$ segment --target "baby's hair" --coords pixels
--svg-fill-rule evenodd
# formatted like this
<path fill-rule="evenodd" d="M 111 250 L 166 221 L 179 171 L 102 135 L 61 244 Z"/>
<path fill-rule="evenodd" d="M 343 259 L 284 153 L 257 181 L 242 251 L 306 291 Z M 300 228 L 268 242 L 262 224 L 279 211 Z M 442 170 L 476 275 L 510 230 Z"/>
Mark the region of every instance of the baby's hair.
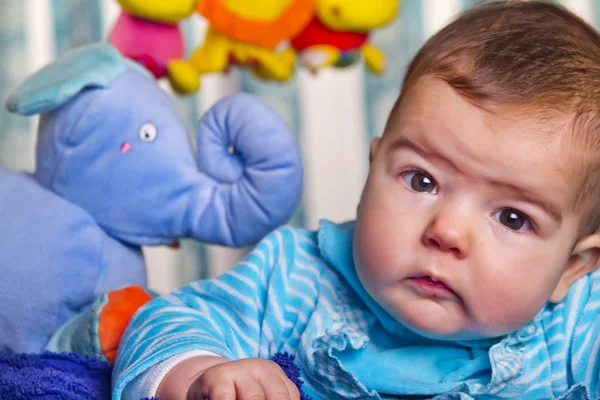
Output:
<path fill-rule="evenodd" d="M 579 178 L 573 181 L 580 186 L 574 206 L 582 215 L 581 235 L 590 234 L 597 230 L 600 224 L 600 108 L 600 36 L 597 31 L 564 7 L 546 1 L 534 0 L 527 1 L 506 0 L 483 3 L 468 10 L 428 40 L 411 62 L 405 77 L 402 90 L 391 115 L 395 114 L 403 98 L 420 78 L 427 76 L 438 78 L 446 82 L 463 97 L 479 108 L 490 112 L 501 107 L 509 107 L 514 110 L 523 110 L 530 115 L 550 120 L 559 117 L 568 117 L 570 137 L 577 140 L 581 153 L 577 161 Z"/>

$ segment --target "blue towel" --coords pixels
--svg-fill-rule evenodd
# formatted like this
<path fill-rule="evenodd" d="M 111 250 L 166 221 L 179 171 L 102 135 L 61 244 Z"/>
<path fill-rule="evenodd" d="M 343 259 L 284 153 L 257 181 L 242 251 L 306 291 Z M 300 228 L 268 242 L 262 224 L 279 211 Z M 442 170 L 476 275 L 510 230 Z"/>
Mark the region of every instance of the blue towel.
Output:
<path fill-rule="evenodd" d="M 109 400 L 111 396 L 111 376 L 112 368 L 108 363 L 86 356 L 81 356 L 73 354 L 61 354 L 48 352 L 41 354 L 17 354 L 0 351 L 0 399 L 29 400 L 53 400 L 59 398 L 63 400 Z M 294 362 L 294 357 L 284 353 L 277 353 L 270 359 L 280 365 L 286 374 L 299 389 L 301 393 L 301 400 L 311 400 L 301 389 L 303 382 L 300 377 L 300 370 Z M 161 400 L 155 398 L 143 400 Z"/>
<path fill-rule="evenodd" d="M 111 389 L 111 365 L 92 358 L 69 354 L 46 353 L 40 354 L 17 354 L 5 352 L 0 352 L 0 399 L 28 400 L 32 399 L 41 400 L 61 399 L 68 400 L 103 400 L 110 399 Z"/>

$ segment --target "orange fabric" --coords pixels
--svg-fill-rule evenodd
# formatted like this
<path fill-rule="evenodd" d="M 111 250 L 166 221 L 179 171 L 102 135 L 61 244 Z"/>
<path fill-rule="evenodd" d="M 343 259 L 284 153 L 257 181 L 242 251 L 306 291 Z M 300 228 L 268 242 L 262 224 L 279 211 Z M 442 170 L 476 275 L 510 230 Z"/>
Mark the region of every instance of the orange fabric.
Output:
<path fill-rule="evenodd" d="M 246 19 L 235 14 L 230 10 L 219 0 L 200 0 L 197 11 L 206 18 L 214 29 L 224 35 L 236 41 L 255 45 L 260 47 L 273 48 L 282 41 L 294 37 L 310 21 L 316 10 L 315 0 L 296 0 L 276 19 L 272 21 L 255 21 Z"/>
<path fill-rule="evenodd" d="M 99 316 L 99 320 L 98 333 L 101 350 L 111 365 L 114 364 L 119 343 L 129 321 L 135 312 L 143 305 L 153 298 L 145 290 L 138 286 L 130 286 L 117 290 L 113 291 L 108 294 L 108 302 L 102 309 Z"/>

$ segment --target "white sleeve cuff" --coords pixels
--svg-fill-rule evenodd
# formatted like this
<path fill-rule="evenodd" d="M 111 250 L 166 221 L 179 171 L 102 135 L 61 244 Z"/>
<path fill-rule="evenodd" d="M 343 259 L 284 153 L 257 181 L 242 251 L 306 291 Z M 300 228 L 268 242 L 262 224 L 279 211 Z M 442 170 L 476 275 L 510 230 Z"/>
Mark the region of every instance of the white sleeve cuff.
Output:
<path fill-rule="evenodd" d="M 174 357 L 165 360 L 151 367 L 131 381 L 124 389 L 122 396 L 123 400 L 139 400 L 146 397 L 150 398 L 155 396 L 157 390 L 160 384 L 170 370 L 180 363 L 190 358 L 200 356 L 219 356 L 211 352 L 200 350 L 195 350 L 180 354 Z"/>

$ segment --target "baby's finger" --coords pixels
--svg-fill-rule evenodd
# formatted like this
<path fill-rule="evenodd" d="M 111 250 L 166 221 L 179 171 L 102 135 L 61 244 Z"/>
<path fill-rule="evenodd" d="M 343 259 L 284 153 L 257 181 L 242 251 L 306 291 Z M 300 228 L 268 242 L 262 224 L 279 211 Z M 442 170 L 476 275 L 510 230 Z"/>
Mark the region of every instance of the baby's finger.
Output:
<path fill-rule="evenodd" d="M 293 393 L 291 390 L 292 388 L 288 385 L 286 381 L 290 381 L 286 378 L 284 379 L 278 374 L 276 375 L 271 375 L 274 379 L 265 380 L 261 380 L 262 389 L 266 395 L 266 400 L 286 400 L 299 399 L 299 397 L 293 397 Z"/>
<path fill-rule="evenodd" d="M 209 381 L 201 377 L 192 384 L 188 392 L 187 400 L 236 400 L 236 389 L 233 382 L 228 380 L 217 380 Z"/>
<path fill-rule="evenodd" d="M 237 379 L 235 384 L 237 396 L 237 400 L 263 400 L 268 399 L 265 395 L 263 388 L 258 381 L 252 378 L 242 377 Z"/>
<path fill-rule="evenodd" d="M 300 400 L 300 394 L 297 386 L 284 374 L 283 380 L 287 387 L 290 394 L 290 396 L 291 400 Z"/>
<path fill-rule="evenodd" d="M 290 399 L 295 400 L 300 400 L 300 395 L 299 391 L 297 387 L 287 376 L 280 367 L 278 373 L 278 374 L 283 381 L 286 385 L 290 394 Z"/>

